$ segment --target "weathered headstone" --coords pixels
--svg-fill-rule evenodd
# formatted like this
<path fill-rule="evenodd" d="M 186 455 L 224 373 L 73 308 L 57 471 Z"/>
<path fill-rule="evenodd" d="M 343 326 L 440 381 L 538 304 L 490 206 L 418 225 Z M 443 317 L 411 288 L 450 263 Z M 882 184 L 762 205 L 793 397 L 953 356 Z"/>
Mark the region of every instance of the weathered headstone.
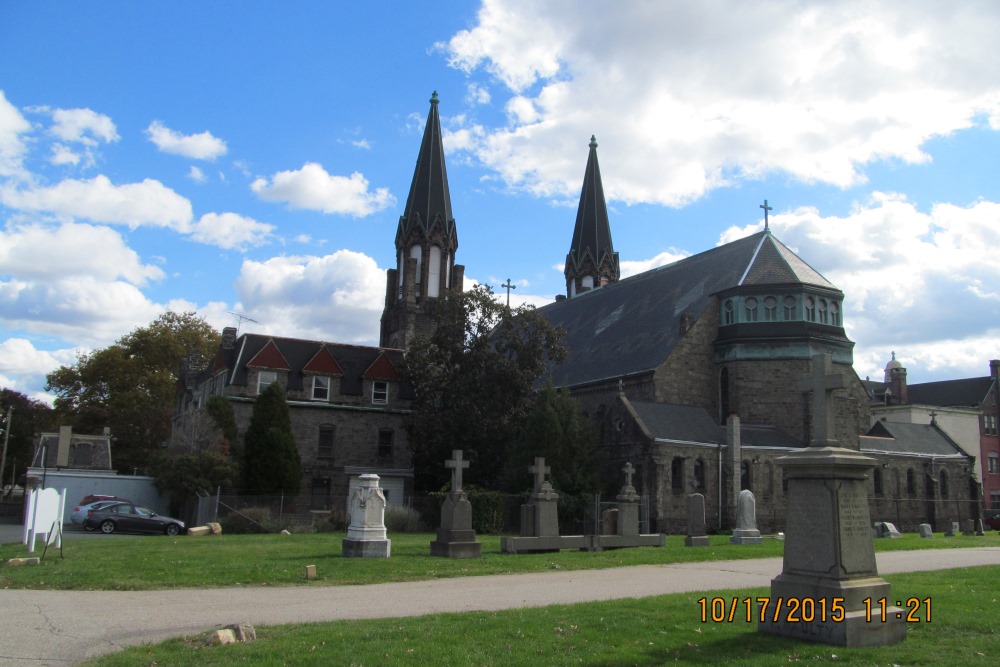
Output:
<path fill-rule="evenodd" d="M 441 525 L 437 533 L 437 539 L 429 544 L 431 556 L 454 558 L 476 558 L 481 556 L 482 545 L 476 539 L 472 524 L 472 507 L 462 486 L 462 471 L 469 467 L 469 462 L 463 459 L 463 450 L 453 450 L 451 459 L 445 462 L 445 467 L 452 470 L 451 490 L 446 497 L 441 509 Z"/>
<path fill-rule="evenodd" d="M 760 532 L 756 527 L 755 506 L 755 499 L 753 493 L 748 489 L 743 489 L 738 496 L 737 507 L 737 526 L 734 530 L 730 539 L 731 544 L 759 544 L 763 542 Z"/>
<path fill-rule="evenodd" d="M 874 524 L 874 536 L 877 538 L 900 538 L 901 534 L 891 522 L 878 522 Z"/>
<path fill-rule="evenodd" d="M 918 532 L 921 538 L 933 538 L 933 531 L 931 525 L 928 523 L 923 523 L 918 525 Z"/>
<path fill-rule="evenodd" d="M 387 539 L 384 517 L 386 502 L 385 496 L 379 486 L 379 476 L 374 474 L 361 474 L 360 484 L 351 495 L 349 501 L 349 508 L 351 519 L 346 538 L 342 541 L 344 557 L 388 558 L 391 550 L 391 540 Z"/>
<path fill-rule="evenodd" d="M 878 576 L 867 494 L 868 476 L 877 461 L 856 451 L 839 447 L 832 437 L 834 431 L 830 393 L 845 386 L 843 376 L 832 372 L 830 355 L 815 355 L 812 359 L 812 377 L 799 388 L 812 393 L 812 438 L 809 448 L 777 459 L 786 472 L 788 481 L 786 537 L 782 573 L 772 580 L 770 607 L 762 611 L 759 631 L 804 640 L 851 647 L 889 645 L 905 639 L 904 610 L 893 605 L 886 606 L 884 615 L 872 615 L 864 600 L 893 600 L 890 585 Z M 810 623 L 801 616 L 788 617 L 789 606 L 775 610 L 779 598 L 793 600 L 824 612 L 814 614 Z"/>
<path fill-rule="evenodd" d="M 687 534 L 685 540 L 685 546 L 709 546 L 709 539 L 706 532 L 705 519 L 705 505 L 704 496 L 698 492 L 687 496 Z"/>
<path fill-rule="evenodd" d="M 959 530 L 959 526 L 958 522 L 952 521 L 946 521 L 944 535 L 948 537 L 954 536 Z"/>
<path fill-rule="evenodd" d="M 588 550 L 599 550 L 611 548 L 623 548 L 641 546 L 665 546 L 665 536 L 661 534 L 640 534 L 639 527 L 639 510 L 640 496 L 633 485 L 632 480 L 635 470 L 629 461 L 622 470 L 625 475 L 625 483 L 616 497 L 617 508 L 608 512 L 614 512 L 615 523 L 613 530 L 604 530 L 601 535 L 588 536 Z"/>
<path fill-rule="evenodd" d="M 975 535 L 975 521 L 972 519 L 966 519 L 963 523 L 963 535 L 967 536 L 971 536 Z"/>
<path fill-rule="evenodd" d="M 557 504 L 559 497 L 545 476 L 552 470 L 542 457 L 536 457 L 534 464 L 527 469 L 534 477 L 533 493 L 530 502 L 521 506 L 521 520 L 520 535 L 516 537 L 506 537 L 501 539 L 501 552 L 506 553 L 554 551 L 565 548 L 585 549 L 588 544 L 585 536 L 559 536 Z"/>

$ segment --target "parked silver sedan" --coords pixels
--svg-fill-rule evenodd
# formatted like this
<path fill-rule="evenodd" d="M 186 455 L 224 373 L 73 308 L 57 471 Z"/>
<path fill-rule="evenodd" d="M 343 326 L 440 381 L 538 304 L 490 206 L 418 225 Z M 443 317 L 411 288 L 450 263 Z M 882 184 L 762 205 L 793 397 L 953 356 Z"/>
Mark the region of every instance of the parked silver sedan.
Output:
<path fill-rule="evenodd" d="M 184 522 L 173 518 L 159 515 L 147 508 L 138 506 L 131 503 L 116 503 L 100 509 L 90 510 L 83 522 L 85 528 L 100 529 L 102 533 L 109 534 L 117 531 L 128 532 L 157 533 L 173 536 L 186 531 Z"/>

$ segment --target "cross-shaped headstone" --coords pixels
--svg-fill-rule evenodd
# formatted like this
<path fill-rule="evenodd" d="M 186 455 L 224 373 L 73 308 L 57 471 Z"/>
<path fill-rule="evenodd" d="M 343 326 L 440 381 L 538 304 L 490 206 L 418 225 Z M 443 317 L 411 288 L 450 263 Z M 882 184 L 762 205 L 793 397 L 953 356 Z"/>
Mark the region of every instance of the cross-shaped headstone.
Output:
<path fill-rule="evenodd" d="M 451 488 L 452 492 L 462 491 L 462 470 L 469 468 L 470 462 L 463 459 L 463 450 L 453 450 L 452 455 L 453 459 L 445 461 L 445 467 L 452 469 L 452 473 Z"/>
<path fill-rule="evenodd" d="M 635 471 L 635 469 L 629 461 L 622 470 L 626 476 L 626 486 L 632 486 L 632 477 Z"/>
<path fill-rule="evenodd" d="M 767 201 L 765 198 L 763 205 L 758 206 L 763 209 L 765 214 L 765 230 L 769 230 L 768 212 L 774 209 L 769 206 Z"/>
<path fill-rule="evenodd" d="M 843 376 L 832 372 L 831 356 L 826 354 L 812 356 L 812 371 L 811 376 L 800 381 L 797 387 L 804 392 L 812 392 L 812 426 L 813 436 L 810 446 L 831 446 L 837 442 L 831 438 L 832 432 L 832 412 L 829 399 L 830 392 L 845 387 Z"/>
<path fill-rule="evenodd" d="M 534 475 L 534 490 L 538 491 L 545 482 L 545 476 L 551 472 L 551 468 L 545 465 L 545 459 L 542 457 L 536 457 L 534 465 L 529 467 L 528 471 Z"/>

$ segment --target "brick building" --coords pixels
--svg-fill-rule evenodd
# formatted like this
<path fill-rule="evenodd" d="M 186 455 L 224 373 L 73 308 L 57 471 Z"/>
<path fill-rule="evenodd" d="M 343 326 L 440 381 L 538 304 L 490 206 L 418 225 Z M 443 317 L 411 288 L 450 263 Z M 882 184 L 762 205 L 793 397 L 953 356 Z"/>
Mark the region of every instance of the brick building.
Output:
<path fill-rule="evenodd" d="M 814 354 L 830 354 L 834 372 L 843 376 L 843 388 L 833 392 L 837 441 L 843 446 L 874 455 L 881 471 L 924 470 L 924 451 L 934 450 L 935 464 L 950 481 L 949 500 L 958 501 L 952 519 L 968 518 L 972 510 L 968 480 L 972 460 L 938 431 L 919 439 L 912 433 L 899 431 L 863 437 L 870 430 L 869 393 L 853 369 L 853 342 L 847 338 L 842 319 L 844 294 L 772 234 L 765 219 L 765 230 L 654 270 L 619 280 L 596 151 L 593 139 L 566 268 L 567 293 L 538 311 L 565 331 L 569 357 L 551 371 L 553 384 L 570 389 L 599 433 L 599 454 L 610 490 L 627 461 L 636 467 L 635 486 L 651 500 L 656 530 L 677 533 L 685 528 L 687 494 L 697 491 L 705 495 L 708 522 L 716 527 L 732 528 L 735 498 L 741 488 L 750 488 L 757 497 L 757 516 L 762 529 L 781 529 L 785 511 L 784 483 L 776 458 L 806 445 L 811 435 L 810 395 L 798 384 L 810 374 Z M 889 509 L 880 505 L 872 477 L 872 519 L 897 521 L 908 530 L 936 516 L 927 502 L 900 504 Z"/>

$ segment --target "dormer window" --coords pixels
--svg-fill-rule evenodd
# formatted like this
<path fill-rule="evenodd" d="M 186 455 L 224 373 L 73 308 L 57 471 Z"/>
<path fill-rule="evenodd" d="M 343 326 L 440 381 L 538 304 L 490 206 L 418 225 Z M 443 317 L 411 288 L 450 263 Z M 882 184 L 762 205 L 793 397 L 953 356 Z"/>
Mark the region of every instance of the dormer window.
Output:
<path fill-rule="evenodd" d="M 382 381 L 374 381 L 372 385 L 372 403 L 378 405 L 384 405 L 388 403 L 388 382 Z"/>
<path fill-rule="evenodd" d="M 266 391 L 269 386 L 277 380 L 277 371 L 269 371 L 263 370 L 258 372 L 257 393 L 259 395 Z"/>
<path fill-rule="evenodd" d="M 314 376 L 312 379 L 312 400 L 321 401 L 329 401 L 330 397 L 331 382 L 331 378 L 327 376 Z"/>

